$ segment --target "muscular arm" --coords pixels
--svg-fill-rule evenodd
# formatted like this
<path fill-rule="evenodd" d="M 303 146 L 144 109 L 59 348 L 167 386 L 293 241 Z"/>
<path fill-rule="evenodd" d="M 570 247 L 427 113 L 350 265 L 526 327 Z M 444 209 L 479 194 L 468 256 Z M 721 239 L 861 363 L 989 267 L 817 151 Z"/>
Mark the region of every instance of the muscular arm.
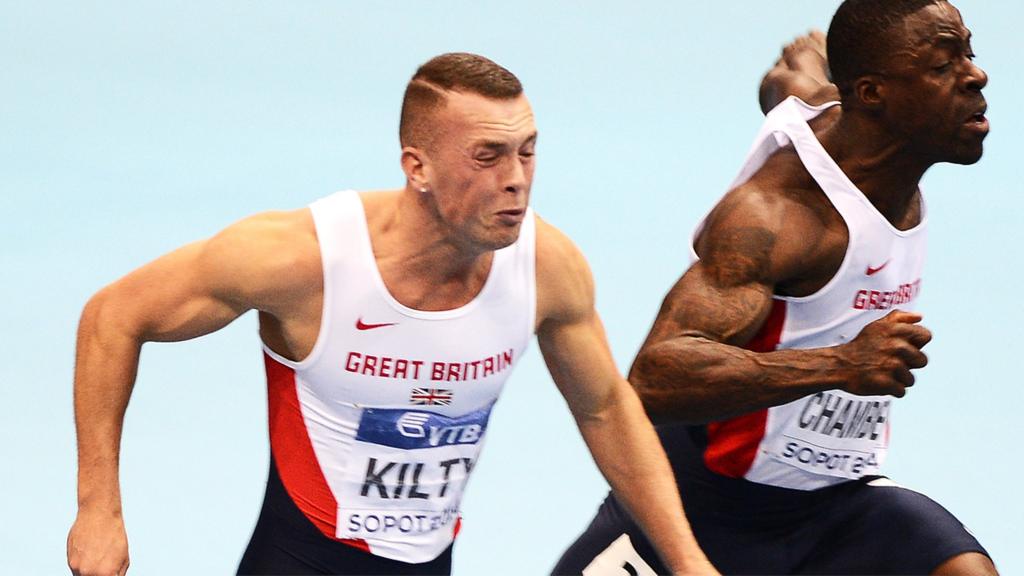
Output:
<path fill-rule="evenodd" d="M 713 569 L 696 543 L 685 517 L 672 473 L 658 439 L 634 391 L 619 374 L 612 358 L 600 320 L 594 308 L 593 284 L 589 269 L 577 249 L 560 232 L 538 220 L 538 339 L 543 356 L 557 386 L 564 396 L 597 465 L 615 492 L 660 552 L 667 566 L 677 573 L 711 573 Z"/>
<path fill-rule="evenodd" d="M 913 325 L 920 317 L 900 311 L 868 326 L 856 339 L 842 346 L 815 349 L 774 351 L 772 346 L 757 351 L 759 332 L 782 328 L 766 324 L 773 310 L 773 294 L 781 284 L 813 271 L 820 259 L 820 245 L 825 241 L 822 226 L 800 205 L 762 193 L 755 184 L 747 184 L 728 195 L 712 214 L 698 244 L 702 258 L 687 271 L 668 294 L 651 331 L 631 369 L 630 378 L 652 419 L 703 423 L 785 403 L 817 391 L 839 388 L 855 393 L 903 395 L 914 379 L 908 369 L 923 366 L 926 361 L 919 349 L 931 337 L 923 327 Z"/>
<path fill-rule="evenodd" d="M 260 309 L 273 314 L 285 310 L 303 295 L 294 292 L 294 279 L 301 275 L 294 248 L 280 245 L 297 230 L 298 213 L 258 216 L 236 224 L 211 239 L 187 245 L 144 266 L 101 290 L 88 301 L 79 324 L 75 374 L 74 398 L 78 451 L 78 491 L 79 513 L 68 540 L 69 565 L 78 573 L 122 573 L 127 567 L 127 548 L 122 520 L 118 472 L 119 448 L 124 415 L 134 384 L 141 346 L 146 341 L 179 341 L 197 337 L 222 328 L 250 308 Z"/>

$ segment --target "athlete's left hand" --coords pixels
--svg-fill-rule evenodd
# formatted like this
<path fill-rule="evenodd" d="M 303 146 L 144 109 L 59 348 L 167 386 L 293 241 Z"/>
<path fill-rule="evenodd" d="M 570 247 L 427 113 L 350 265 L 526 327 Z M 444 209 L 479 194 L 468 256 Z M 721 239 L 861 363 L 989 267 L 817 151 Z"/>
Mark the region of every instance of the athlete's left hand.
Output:
<path fill-rule="evenodd" d="M 75 576 L 125 576 L 129 565 L 128 544 L 123 519 L 119 513 L 112 513 L 106 510 L 94 510 L 87 508 L 80 508 L 77 518 L 69 533 L 67 541 L 67 554 L 68 564 Z"/>

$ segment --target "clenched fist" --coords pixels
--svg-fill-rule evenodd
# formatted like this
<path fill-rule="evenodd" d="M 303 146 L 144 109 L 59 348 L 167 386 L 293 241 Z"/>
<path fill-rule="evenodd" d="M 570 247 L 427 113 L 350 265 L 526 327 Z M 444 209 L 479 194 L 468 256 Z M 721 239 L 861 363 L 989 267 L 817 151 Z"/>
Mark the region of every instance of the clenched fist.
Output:
<path fill-rule="evenodd" d="M 68 565 L 75 576 L 123 576 L 127 571 L 129 564 L 127 536 L 121 515 L 107 510 L 92 510 L 80 508 L 77 518 L 68 535 L 67 548 Z"/>
<path fill-rule="evenodd" d="M 849 373 L 842 388 L 848 392 L 859 395 L 890 395 L 902 398 L 906 393 L 906 389 L 914 384 L 915 378 L 911 370 L 927 366 L 928 358 L 921 350 L 932 338 L 931 332 L 919 323 L 923 318 L 919 314 L 896 310 L 869 324 L 851 342 L 837 347 L 836 352 Z"/>

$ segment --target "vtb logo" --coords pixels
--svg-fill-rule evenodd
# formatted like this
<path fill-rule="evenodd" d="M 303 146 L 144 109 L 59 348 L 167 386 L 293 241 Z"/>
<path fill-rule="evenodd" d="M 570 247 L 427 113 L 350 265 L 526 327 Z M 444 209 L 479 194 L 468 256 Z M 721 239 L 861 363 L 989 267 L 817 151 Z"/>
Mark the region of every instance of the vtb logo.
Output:
<path fill-rule="evenodd" d="M 426 437 L 426 430 L 424 426 L 430 418 L 430 415 L 422 412 L 408 412 L 397 420 L 396 427 L 402 435 L 411 438 L 422 438 Z"/>
<path fill-rule="evenodd" d="M 398 419 L 395 424 L 399 433 L 408 438 L 425 439 L 430 446 L 462 444 L 473 444 L 479 441 L 484 429 L 482 425 L 476 423 L 454 424 L 438 426 L 434 425 L 427 425 L 431 417 L 429 413 L 417 412 L 407 412 Z"/>

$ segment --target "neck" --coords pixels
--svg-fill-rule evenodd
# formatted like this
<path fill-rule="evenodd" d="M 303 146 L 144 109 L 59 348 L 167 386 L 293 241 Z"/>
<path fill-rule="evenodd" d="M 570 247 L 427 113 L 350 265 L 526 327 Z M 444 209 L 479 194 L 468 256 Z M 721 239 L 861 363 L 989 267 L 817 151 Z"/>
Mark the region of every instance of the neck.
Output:
<path fill-rule="evenodd" d="M 473 299 L 482 287 L 490 270 L 493 252 L 473 246 L 459 238 L 441 219 L 427 196 L 414 190 L 408 189 L 363 195 L 374 257 L 384 282 L 393 296 L 408 307 L 424 310 L 445 310 L 460 306 Z"/>
<path fill-rule="evenodd" d="M 836 122 L 818 135 L 822 145 L 849 178 L 864 194 L 873 205 L 894 225 L 905 222 L 908 214 L 913 208 L 921 178 L 933 162 L 922 159 L 921 155 L 913 150 L 910 142 L 882 126 L 876 121 L 861 112 L 844 110 Z"/>
<path fill-rule="evenodd" d="M 449 278 L 471 273 L 484 260 L 489 261 L 492 251 L 475 246 L 462 238 L 446 224 L 437 212 L 430 196 L 407 188 L 397 194 L 390 211 L 385 212 L 380 231 L 381 247 L 391 254 L 400 255 L 408 269 L 440 278 Z"/>

